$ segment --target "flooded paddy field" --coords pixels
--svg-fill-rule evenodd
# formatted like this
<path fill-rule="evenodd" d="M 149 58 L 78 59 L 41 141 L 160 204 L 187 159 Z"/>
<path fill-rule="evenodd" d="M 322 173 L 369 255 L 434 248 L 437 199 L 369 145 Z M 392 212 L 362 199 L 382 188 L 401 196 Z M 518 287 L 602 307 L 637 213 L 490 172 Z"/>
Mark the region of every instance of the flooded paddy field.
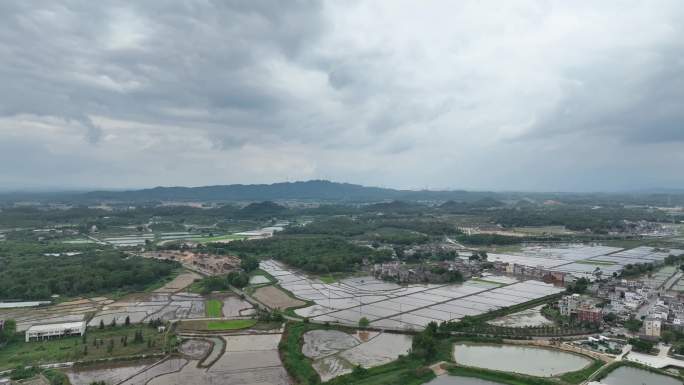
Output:
<path fill-rule="evenodd" d="M 247 334 L 220 337 L 225 341 L 225 352 L 208 368 L 200 367 L 197 361 L 191 361 L 179 371 L 159 376 L 150 381 L 148 385 L 185 385 L 189 384 L 204 385 L 216 384 L 235 385 L 253 384 L 270 385 L 290 385 L 290 380 L 281 363 L 277 348 L 281 338 L 281 334 Z M 215 343 L 211 356 L 219 348 Z"/>
<path fill-rule="evenodd" d="M 682 385 L 681 381 L 674 378 L 640 369 L 630 367 L 622 366 L 609 373 L 606 377 L 599 382 L 592 382 L 591 385 L 642 385 L 646 384 L 651 385 Z"/>
<path fill-rule="evenodd" d="M 313 330 L 304 334 L 303 339 L 302 353 L 313 360 L 312 365 L 320 376 L 322 381 L 327 381 L 338 376 L 352 372 L 353 367 L 360 365 L 365 368 L 369 368 L 385 364 L 395 360 L 402 354 L 407 354 L 411 346 L 412 337 L 408 335 L 362 331 L 352 334 L 337 330 Z"/>
<path fill-rule="evenodd" d="M 232 317 L 242 317 L 251 315 L 255 313 L 254 307 L 248 302 L 236 296 L 227 296 L 222 299 L 223 304 L 222 309 L 223 317 L 231 318 Z"/>
<path fill-rule="evenodd" d="M 101 309 L 102 307 L 112 303 L 113 301 L 104 297 L 95 297 L 93 298 L 79 299 L 48 306 L 34 307 L 0 309 L 0 318 L 5 319 L 14 319 L 17 323 L 17 331 L 22 332 L 26 330 L 33 324 L 83 321 L 87 314 L 95 312 Z"/>
<path fill-rule="evenodd" d="M 270 281 L 266 276 L 260 275 L 255 275 L 251 277 L 250 278 L 249 283 L 252 285 L 257 285 L 269 283 Z"/>
<path fill-rule="evenodd" d="M 201 276 L 193 272 L 183 272 L 160 288 L 150 293 L 137 293 L 126 296 L 114 302 L 109 303 L 101 308 L 90 321 L 88 326 L 98 326 L 101 320 L 108 326 L 114 319 L 117 324 L 124 323 L 127 316 L 131 323 L 140 323 L 155 319 L 168 320 L 179 319 L 200 318 L 205 316 L 205 307 L 204 298 L 199 294 L 179 292 L 192 284 L 194 280 Z"/>
<path fill-rule="evenodd" d="M 216 336 L 186 339 L 181 343 L 180 350 L 183 357 L 168 358 L 154 363 L 132 363 L 102 367 L 92 367 L 76 370 L 65 371 L 74 385 L 88 385 L 93 381 L 105 380 L 107 384 L 134 385 L 212 385 L 216 384 L 233 385 L 257 384 L 262 385 L 290 385 L 290 380 L 281 362 L 277 348 L 281 338 L 281 333 L 260 333 L 253 331 L 248 334 L 239 334 L 227 336 Z"/>
<path fill-rule="evenodd" d="M 204 298 L 198 294 L 190 293 L 179 293 L 175 294 L 163 292 L 136 294 L 127 296 L 117 301 L 103 307 L 89 322 L 88 326 L 98 326 L 101 320 L 106 325 L 110 324 L 114 319 L 117 324 L 122 324 L 128 316 L 131 323 L 140 323 L 155 319 L 160 319 L 163 321 L 177 319 L 188 319 L 205 317 L 205 305 Z"/>
<path fill-rule="evenodd" d="M 129 378 L 142 371 L 147 367 L 154 363 L 153 361 L 136 361 L 136 365 L 130 365 L 130 363 L 125 363 L 102 365 L 91 366 L 79 368 L 75 368 L 65 371 L 65 373 L 69 379 L 71 385 L 89 385 L 96 381 L 103 381 L 107 384 L 116 384 Z"/>
<path fill-rule="evenodd" d="M 83 298 L 47 306 L 10 308 L 0 308 L 0 318 L 17 320 L 17 332 L 22 332 L 35 324 L 85 321 L 87 315 L 95 313 L 95 317 L 90 321 L 89 326 L 98 326 L 101 318 L 108 326 L 114 317 L 117 323 L 123 324 L 127 315 L 132 323 L 144 322 L 154 318 L 166 319 L 199 317 L 204 315 L 204 306 L 203 299 L 197 294 L 175 293 L 190 285 L 198 275 L 191 272 L 185 272 L 180 274 L 160 288 L 151 293 L 142 293 L 129 295 L 117 301 L 104 297 Z"/>
<path fill-rule="evenodd" d="M 306 317 L 318 322 L 328 322 L 356 326 L 362 317 L 368 318 L 372 327 L 395 330 L 421 330 L 431 321 L 439 322 L 460 319 L 467 315 L 471 316 L 481 314 L 504 307 L 522 303 L 561 292 L 562 288 L 538 281 L 530 280 L 521 282 L 509 277 L 490 276 L 483 280 L 471 280 L 461 284 L 437 285 L 432 284 L 403 286 L 378 280 L 372 277 L 355 277 L 328 284 L 293 271 L 276 261 L 261 261 L 261 268 L 276 278 L 281 286 L 300 298 L 314 302 L 316 304 L 295 311 L 299 316 Z"/>
<path fill-rule="evenodd" d="M 535 267 L 540 266 L 546 269 L 554 271 L 573 274 L 579 277 L 584 276 L 591 279 L 596 268 L 600 269 L 605 277 L 620 271 L 628 264 L 633 264 L 657 262 L 661 262 L 670 254 L 679 255 L 684 254 L 684 250 L 673 249 L 669 250 L 661 250 L 646 246 L 642 246 L 626 250 L 621 248 L 605 246 L 590 246 L 577 244 L 564 247 L 553 247 L 535 246 L 523 248 L 521 252 L 505 254 L 490 253 L 488 260 L 492 262 L 498 262 Z"/>
<path fill-rule="evenodd" d="M 461 365 L 501 371 L 511 372 L 540 377 L 548 377 L 579 370 L 592 363 L 591 359 L 578 355 L 551 349 L 523 346 L 477 344 L 459 343 L 454 345 L 454 361 Z"/>
<path fill-rule="evenodd" d="M 498 326 L 516 327 L 539 326 L 554 325 L 553 321 L 549 320 L 540 313 L 544 305 L 541 305 L 536 307 L 528 309 L 501 317 L 495 319 L 487 322 L 487 323 Z"/>
<path fill-rule="evenodd" d="M 150 366 L 118 385 L 147 385 L 152 379 L 172 373 L 175 373 L 180 371 L 189 364 L 188 360 L 180 358 L 170 358 L 158 363 Z"/>

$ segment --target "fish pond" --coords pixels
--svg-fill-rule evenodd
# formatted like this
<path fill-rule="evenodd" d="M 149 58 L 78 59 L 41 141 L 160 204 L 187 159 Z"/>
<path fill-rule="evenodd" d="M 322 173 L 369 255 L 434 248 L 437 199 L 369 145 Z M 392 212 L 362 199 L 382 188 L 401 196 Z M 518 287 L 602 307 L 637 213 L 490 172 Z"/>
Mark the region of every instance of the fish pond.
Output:
<path fill-rule="evenodd" d="M 681 385 L 683 382 L 674 378 L 640 369 L 626 366 L 622 366 L 609 373 L 605 378 L 600 381 L 600 384 L 607 385 Z"/>
<path fill-rule="evenodd" d="M 525 346 L 477 344 L 458 343 L 454 347 L 454 360 L 461 365 L 501 371 L 512 372 L 541 377 L 548 377 L 579 370 L 591 364 L 591 360 L 580 355 L 549 349 Z"/>

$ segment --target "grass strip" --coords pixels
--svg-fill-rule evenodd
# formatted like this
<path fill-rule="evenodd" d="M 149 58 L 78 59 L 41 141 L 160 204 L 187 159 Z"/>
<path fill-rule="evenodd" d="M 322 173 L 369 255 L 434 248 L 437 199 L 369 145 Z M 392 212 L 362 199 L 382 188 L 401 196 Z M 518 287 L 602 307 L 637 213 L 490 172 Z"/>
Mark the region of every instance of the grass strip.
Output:
<path fill-rule="evenodd" d="M 572 384 L 579 384 L 589 378 L 593 373 L 597 371 L 605 365 L 605 363 L 599 360 L 594 360 L 591 364 L 584 368 L 577 371 L 565 373 L 560 376 L 560 379 L 565 382 Z"/>
<path fill-rule="evenodd" d="M 250 319 L 244 320 L 237 320 L 215 321 L 209 321 L 207 324 L 207 330 L 213 331 L 230 330 L 234 330 L 243 329 L 251 327 L 255 325 L 257 321 Z"/>
<path fill-rule="evenodd" d="M 606 266 L 614 265 L 617 263 L 608 261 L 592 260 L 579 260 L 575 262 L 581 264 L 596 265 L 601 266 L 605 265 Z"/>
<path fill-rule="evenodd" d="M 301 343 L 304 332 L 318 328 L 310 324 L 287 322 L 283 336 L 279 345 L 279 353 L 284 366 L 287 371 L 297 384 L 304 385 L 317 384 L 321 383 L 319 374 L 312 368 L 311 360 L 304 355 L 301 351 Z"/>
<path fill-rule="evenodd" d="M 448 373 L 451 375 L 465 377 L 477 378 L 507 385 L 558 385 L 558 382 L 548 379 L 505 372 L 495 371 L 477 368 L 457 366 L 453 366 L 448 369 Z"/>

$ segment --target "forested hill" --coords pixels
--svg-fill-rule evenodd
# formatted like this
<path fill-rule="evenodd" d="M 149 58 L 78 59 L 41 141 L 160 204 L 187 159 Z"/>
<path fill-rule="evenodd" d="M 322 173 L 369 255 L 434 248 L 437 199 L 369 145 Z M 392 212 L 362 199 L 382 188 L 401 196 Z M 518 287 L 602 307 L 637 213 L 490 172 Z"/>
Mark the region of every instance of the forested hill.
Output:
<path fill-rule="evenodd" d="M 391 200 L 446 200 L 450 199 L 468 201 L 491 195 L 491 193 L 458 191 L 422 191 L 400 190 L 318 180 L 312 181 L 246 185 L 239 184 L 198 187 L 157 187 L 149 189 L 126 191 L 97 191 L 83 194 L 83 198 L 95 200 L 140 201 L 172 201 L 176 200 L 211 201 L 255 201 L 278 200 L 315 200 L 338 201 L 357 201 L 361 202 Z"/>
<path fill-rule="evenodd" d="M 28 201 L 43 202 L 60 202 L 72 204 L 88 204 L 106 201 L 141 203 L 168 201 L 231 202 L 241 201 L 248 202 L 297 200 L 307 200 L 320 202 L 365 203 L 403 201 L 402 208 L 395 202 L 384 208 L 390 210 L 410 211 L 412 207 L 406 202 L 420 201 L 445 202 L 442 208 L 448 211 L 458 212 L 468 209 L 503 206 L 507 203 L 515 202 L 519 205 L 527 203 L 559 202 L 584 205 L 620 205 L 624 204 L 665 206 L 684 205 L 684 192 L 678 191 L 662 192 L 658 191 L 625 193 L 570 193 L 538 192 L 500 192 L 449 190 L 440 191 L 428 190 L 402 190 L 320 180 L 246 185 L 241 184 L 194 187 L 158 187 L 146 189 L 122 191 L 0 193 L 0 204 L 5 203 Z"/>

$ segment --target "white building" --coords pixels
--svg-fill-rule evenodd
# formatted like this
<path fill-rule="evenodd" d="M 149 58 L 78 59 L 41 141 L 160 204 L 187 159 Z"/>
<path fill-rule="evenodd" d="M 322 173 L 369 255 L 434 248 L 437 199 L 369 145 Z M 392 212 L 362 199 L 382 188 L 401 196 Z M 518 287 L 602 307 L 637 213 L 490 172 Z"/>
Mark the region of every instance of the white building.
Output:
<path fill-rule="evenodd" d="M 86 321 L 80 321 L 78 322 L 60 323 L 36 325 L 31 326 L 25 333 L 25 338 L 26 342 L 33 340 L 39 340 L 65 336 L 84 335 L 86 331 Z"/>
<path fill-rule="evenodd" d="M 648 318 L 644 320 L 644 335 L 651 337 L 660 337 L 661 333 L 661 320 L 654 318 Z"/>
<path fill-rule="evenodd" d="M 576 312 L 581 301 L 581 298 L 579 294 L 569 295 L 563 296 L 559 302 L 559 311 L 562 316 L 570 316 Z"/>

